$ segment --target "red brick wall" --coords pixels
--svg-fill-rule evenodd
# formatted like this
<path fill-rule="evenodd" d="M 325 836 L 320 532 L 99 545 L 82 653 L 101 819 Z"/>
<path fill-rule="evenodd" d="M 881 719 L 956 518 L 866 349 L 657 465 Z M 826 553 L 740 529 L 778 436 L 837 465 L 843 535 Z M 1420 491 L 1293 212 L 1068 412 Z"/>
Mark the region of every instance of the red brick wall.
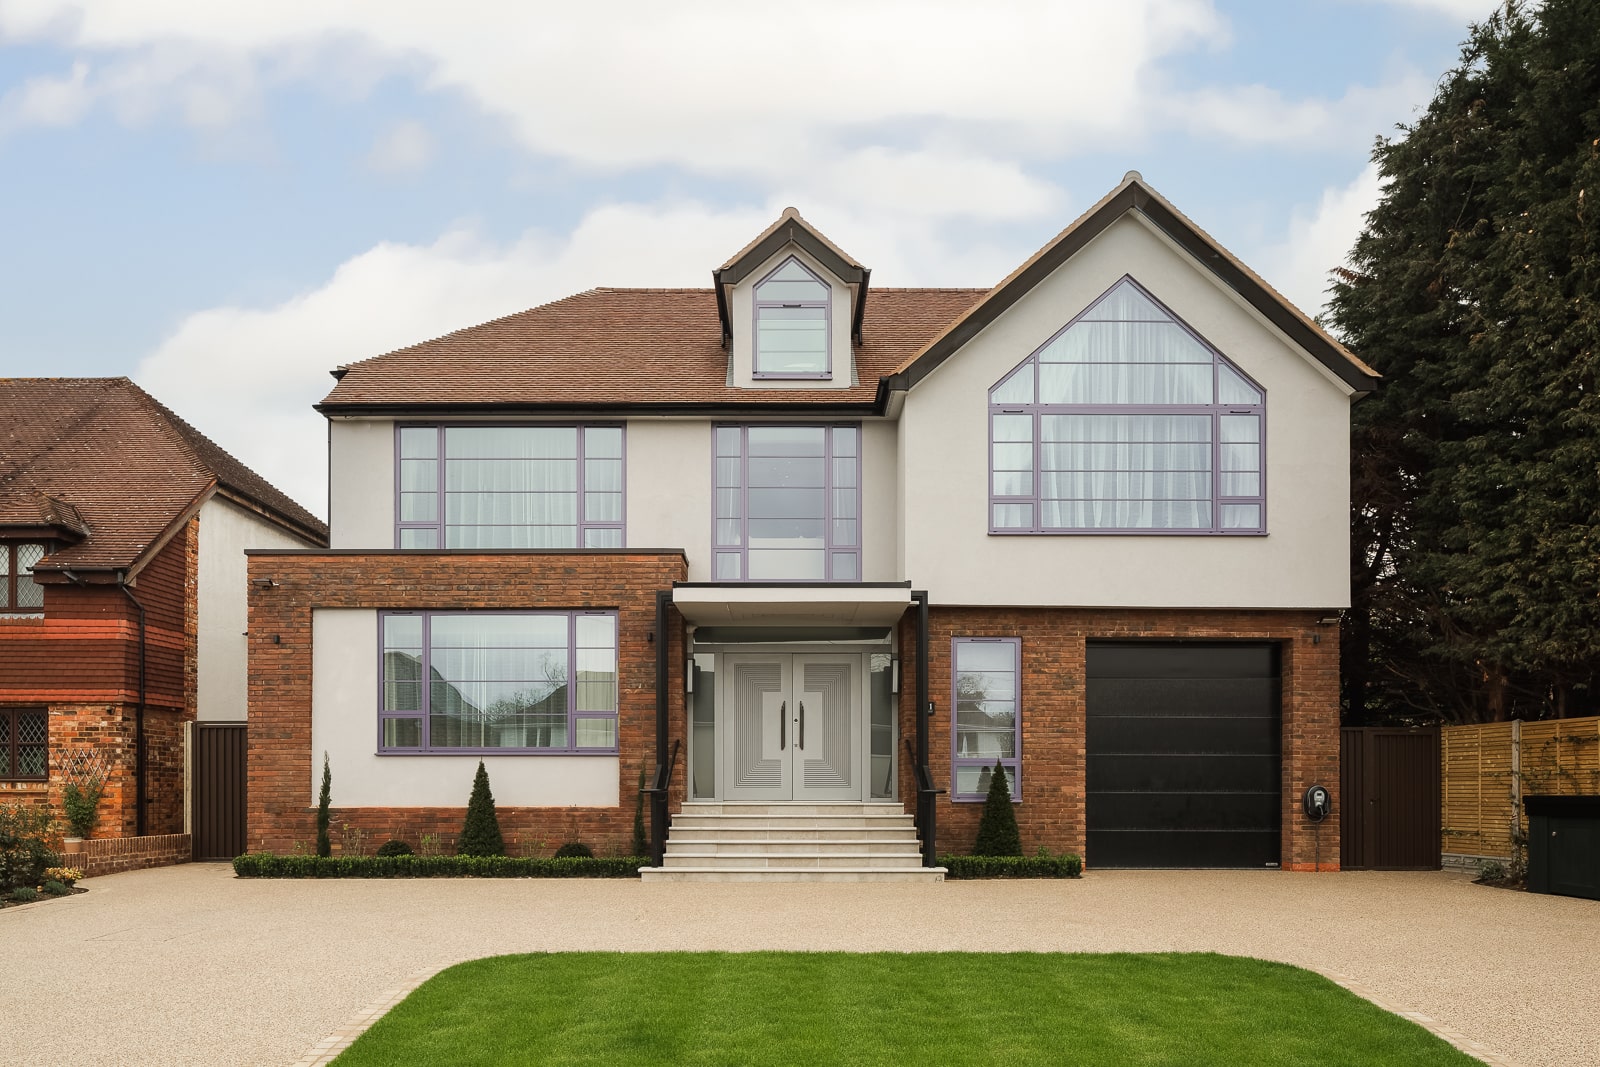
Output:
<path fill-rule="evenodd" d="M 81 868 L 87 878 L 128 871 L 190 862 L 192 854 L 191 836 L 187 834 L 176 833 L 114 839 L 85 841 L 80 854 L 64 856 L 65 866 Z"/>
<path fill-rule="evenodd" d="M 619 619 L 619 806 L 610 808 L 499 808 L 502 832 L 517 850 L 547 852 L 575 836 L 599 852 L 626 852 L 631 837 L 639 768 L 654 769 L 655 705 L 655 594 L 686 575 L 682 553 L 586 552 L 560 553 L 441 554 L 410 552 L 261 552 L 250 553 L 249 674 L 249 848 L 282 852 L 315 845 L 315 814 L 306 785 L 312 781 L 312 610 L 317 608 L 424 609 L 497 608 L 615 609 Z M 333 839 L 339 843 L 343 824 L 366 834 L 365 850 L 398 836 L 416 847 L 422 834 L 434 835 L 449 852 L 465 814 L 466 783 L 460 808 L 343 808 L 333 812 Z M 684 720 L 681 620 L 670 613 L 669 689 L 675 736 L 681 736 Z M 681 798 L 683 756 L 674 775 Z M 260 589 L 254 582 L 270 578 L 277 585 Z"/>
<path fill-rule="evenodd" d="M 930 725 L 930 768 L 936 788 L 950 789 L 951 715 L 951 644 L 954 637 L 1021 637 L 1022 801 L 1015 807 L 1025 854 L 1043 846 L 1076 852 L 1092 865 L 1093 857 L 1085 854 L 1085 652 L 1088 639 L 1228 638 L 1279 641 L 1282 651 L 1282 731 L 1283 779 L 1282 865 L 1289 869 L 1313 869 L 1316 844 L 1311 827 L 1300 813 L 1299 793 L 1316 781 L 1337 793 L 1339 778 L 1338 627 L 1316 625 L 1319 612 L 952 608 L 930 607 L 929 694 L 937 709 Z M 982 803 L 955 803 L 945 796 L 938 810 L 938 842 L 941 853 L 967 852 L 975 839 Z M 915 619 L 908 614 L 899 633 L 902 661 L 901 736 L 915 739 Z M 1321 868 L 1338 869 L 1338 826 L 1331 820 L 1321 825 Z M 911 768 L 902 760 L 900 788 L 908 810 L 914 810 L 915 786 Z"/>

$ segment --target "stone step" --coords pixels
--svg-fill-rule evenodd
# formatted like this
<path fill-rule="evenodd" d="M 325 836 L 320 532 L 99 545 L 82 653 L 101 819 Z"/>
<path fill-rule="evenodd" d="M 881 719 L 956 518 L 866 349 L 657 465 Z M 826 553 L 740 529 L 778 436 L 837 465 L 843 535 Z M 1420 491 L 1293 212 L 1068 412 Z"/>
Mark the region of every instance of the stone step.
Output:
<path fill-rule="evenodd" d="M 732 815 L 840 815 L 847 814 L 870 815 L 908 815 L 900 802 L 862 802 L 856 801 L 801 803 L 778 803 L 731 801 L 694 801 L 683 804 L 681 815 L 723 814 Z"/>
<path fill-rule="evenodd" d="M 772 855 L 764 853 L 674 854 L 670 852 L 664 858 L 664 866 L 669 869 L 690 868 L 764 868 L 873 869 L 920 868 L 923 863 L 919 852 L 894 854 L 835 854 L 825 853 Z"/>
<path fill-rule="evenodd" d="M 915 829 L 908 827 L 819 827 L 800 825 L 782 827 L 722 826 L 681 827 L 674 825 L 669 832 L 669 841 L 691 841 L 704 842 L 737 840 L 754 841 L 854 841 L 864 840 L 887 842 L 916 840 Z"/>
<path fill-rule="evenodd" d="M 689 854 L 710 855 L 744 852 L 758 852 L 768 855 L 796 854 L 801 855 L 816 854 L 825 845 L 828 852 L 838 855 L 897 854 L 908 850 L 920 855 L 918 842 L 914 835 L 874 839 L 841 838 L 803 840 L 732 838 L 697 838 L 690 835 L 673 835 L 667 842 L 667 855 Z"/>
<path fill-rule="evenodd" d="M 744 815 L 706 814 L 679 814 L 672 817 L 671 826 L 676 829 L 735 827 L 768 828 L 802 827 L 809 828 L 914 828 L 914 820 L 908 815 L 845 815 L 761 814 Z"/>
<path fill-rule="evenodd" d="M 643 882 L 943 882 L 946 869 L 916 867 L 890 868 L 859 867 L 855 868 L 791 867 L 678 867 L 642 868 L 639 873 Z"/>

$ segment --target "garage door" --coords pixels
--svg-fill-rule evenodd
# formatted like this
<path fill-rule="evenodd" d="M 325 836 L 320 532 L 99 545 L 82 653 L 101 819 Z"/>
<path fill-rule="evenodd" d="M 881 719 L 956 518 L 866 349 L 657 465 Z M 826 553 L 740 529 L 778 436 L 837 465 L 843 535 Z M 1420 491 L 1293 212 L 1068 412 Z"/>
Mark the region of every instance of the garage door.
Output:
<path fill-rule="evenodd" d="M 1092 642 L 1087 646 L 1086 862 L 1095 867 L 1277 867 L 1280 854 L 1280 670 L 1275 644 L 1218 643 Z"/>

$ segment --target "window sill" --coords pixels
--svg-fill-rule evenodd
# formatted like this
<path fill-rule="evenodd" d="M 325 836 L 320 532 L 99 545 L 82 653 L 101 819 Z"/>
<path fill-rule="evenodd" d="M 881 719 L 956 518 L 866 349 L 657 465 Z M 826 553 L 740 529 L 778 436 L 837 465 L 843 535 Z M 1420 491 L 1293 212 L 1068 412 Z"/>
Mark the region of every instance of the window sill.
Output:
<path fill-rule="evenodd" d="M 0 792 L 33 793 L 38 793 L 42 794 L 48 791 L 49 784 L 48 780 L 0 780 Z"/>
<path fill-rule="evenodd" d="M 991 528 L 988 532 L 990 536 L 1003 537 L 1115 537 L 1138 536 L 1193 537 L 1219 537 L 1226 538 L 1249 537 L 1265 538 L 1269 532 L 1264 530 L 1228 530 L 1098 529 L 1026 530 Z"/>
<path fill-rule="evenodd" d="M 752 380 L 814 380 L 831 381 L 833 377 L 831 372 L 770 372 L 752 371 Z"/>
<path fill-rule="evenodd" d="M 439 757 L 462 756 L 476 757 L 497 756 L 552 756 L 556 757 L 591 756 L 619 756 L 619 748 L 573 750 L 490 748 L 462 748 L 457 749 L 409 750 L 376 750 L 375 755 L 381 757 Z"/>

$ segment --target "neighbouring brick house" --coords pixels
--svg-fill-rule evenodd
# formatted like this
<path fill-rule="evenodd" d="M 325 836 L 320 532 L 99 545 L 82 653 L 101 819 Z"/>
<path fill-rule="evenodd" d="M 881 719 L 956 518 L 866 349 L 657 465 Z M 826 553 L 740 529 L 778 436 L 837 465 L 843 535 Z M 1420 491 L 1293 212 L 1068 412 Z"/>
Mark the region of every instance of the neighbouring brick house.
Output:
<path fill-rule="evenodd" d="M 332 761 L 335 822 L 376 838 L 455 834 L 476 762 L 485 759 L 512 847 L 537 852 L 577 836 L 600 850 L 626 849 L 641 780 L 652 782 L 660 876 L 878 877 L 931 867 L 933 848 L 967 850 L 995 767 L 1008 775 L 1025 849 L 1074 850 L 1092 866 L 1311 866 L 1319 845 L 1299 808 L 1306 786 L 1338 787 L 1338 611 L 1348 604 L 1348 407 L 1376 384 L 1374 374 L 1133 174 L 992 290 L 872 288 L 870 272 L 790 209 L 717 270 L 710 289 L 598 289 L 340 368 L 320 409 L 330 422 L 330 549 L 251 553 L 251 848 L 308 846 L 322 754 Z M 922 852 L 876 855 L 913 811 Z M 1337 827 L 1327 825 L 1319 856 L 1338 857 Z"/>
<path fill-rule="evenodd" d="M 198 720 L 243 722 L 245 715 L 246 548 L 325 546 L 326 526 L 126 379 L 28 379 L 0 378 L 0 800 L 49 804 L 59 814 L 64 766 L 74 755 L 94 754 L 111 771 L 94 836 L 105 838 L 183 834 L 186 826 L 184 724 Z"/>

